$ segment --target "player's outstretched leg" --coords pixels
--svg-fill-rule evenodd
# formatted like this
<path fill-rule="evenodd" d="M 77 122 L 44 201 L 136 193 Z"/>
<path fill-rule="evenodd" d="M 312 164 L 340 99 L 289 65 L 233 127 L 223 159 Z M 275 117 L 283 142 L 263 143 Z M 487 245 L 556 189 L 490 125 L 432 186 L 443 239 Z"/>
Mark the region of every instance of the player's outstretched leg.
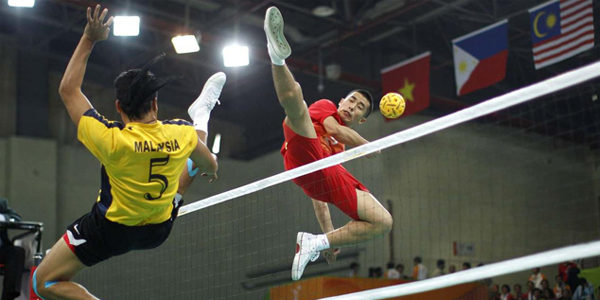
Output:
<path fill-rule="evenodd" d="M 309 115 L 300 84 L 296 82 L 293 76 L 285 63 L 285 59 L 291 55 L 291 47 L 285 38 L 283 30 L 284 24 L 283 18 L 279 10 L 275 7 L 270 7 L 266 13 L 264 24 L 264 28 L 268 42 L 267 46 L 269 55 L 272 62 L 272 71 L 274 84 L 279 101 L 286 113 L 286 125 L 296 133 L 304 137 L 313 138 L 317 137 Z"/>
<path fill-rule="evenodd" d="M 316 235 L 303 232 L 299 232 L 297 236 L 297 246 L 292 268 L 292 279 L 296 280 L 300 279 L 306 266 L 309 262 L 317 259 L 321 251 L 331 248 L 336 248 L 360 244 L 376 238 L 388 233 L 391 229 L 393 224 L 393 220 L 390 214 L 379 202 L 372 194 L 361 190 L 356 190 L 357 194 L 357 212 L 360 220 L 353 220 L 344 226 L 326 234 Z"/>
<path fill-rule="evenodd" d="M 219 98 L 226 80 L 226 75 L 222 72 L 218 72 L 210 77 L 205 84 L 199 96 L 188 109 L 188 114 L 192 119 L 198 136 L 201 142 L 205 144 L 208 133 L 208 122 L 210 118 L 210 113 L 217 103 L 220 104 Z M 198 172 L 198 170 L 193 163 L 191 159 L 188 158 L 187 167 L 182 173 L 179 180 L 178 198 L 184 196 Z"/>

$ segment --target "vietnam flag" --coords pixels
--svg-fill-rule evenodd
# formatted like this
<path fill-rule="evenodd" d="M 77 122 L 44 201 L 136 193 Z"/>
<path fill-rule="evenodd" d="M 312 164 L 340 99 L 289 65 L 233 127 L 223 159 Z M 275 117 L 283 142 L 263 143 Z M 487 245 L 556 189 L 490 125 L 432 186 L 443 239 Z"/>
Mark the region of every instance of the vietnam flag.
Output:
<path fill-rule="evenodd" d="M 506 66 L 508 54 L 508 25 L 507 20 L 504 20 L 459 38 L 453 40 L 453 46 L 455 71 L 457 90 L 457 95 L 461 96 L 494 84 L 504 79 L 506 72 Z"/>
<path fill-rule="evenodd" d="M 394 92 L 401 94 L 406 101 L 406 107 L 402 116 L 407 116 L 421 111 L 429 106 L 429 73 L 431 52 L 427 52 L 381 70 L 383 89 L 383 94 Z"/>

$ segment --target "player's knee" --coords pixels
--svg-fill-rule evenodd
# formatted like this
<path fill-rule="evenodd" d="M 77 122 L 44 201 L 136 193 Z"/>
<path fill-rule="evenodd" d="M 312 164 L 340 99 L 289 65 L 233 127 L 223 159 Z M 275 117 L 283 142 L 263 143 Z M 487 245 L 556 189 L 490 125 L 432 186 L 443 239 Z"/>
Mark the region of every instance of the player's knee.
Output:
<path fill-rule="evenodd" d="M 381 221 L 380 222 L 380 229 L 382 234 L 386 234 L 390 232 L 393 226 L 393 219 L 391 215 L 386 211 L 382 217 Z"/>

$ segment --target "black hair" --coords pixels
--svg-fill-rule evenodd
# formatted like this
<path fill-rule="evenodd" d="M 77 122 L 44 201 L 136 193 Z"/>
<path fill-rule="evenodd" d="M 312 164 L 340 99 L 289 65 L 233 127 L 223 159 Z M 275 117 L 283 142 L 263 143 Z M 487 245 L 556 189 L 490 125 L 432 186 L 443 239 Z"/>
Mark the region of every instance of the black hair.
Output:
<path fill-rule="evenodd" d="M 143 101 L 140 103 L 133 103 L 130 96 L 131 92 L 131 86 L 133 79 L 139 75 L 141 71 L 140 69 L 131 69 L 123 72 L 115 79 L 114 83 L 116 90 L 116 96 L 120 103 L 120 107 L 130 120 L 136 120 L 140 119 L 151 110 L 152 101 Z M 141 78 L 140 83 L 143 85 L 155 80 L 155 76 L 151 72 L 147 71 Z M 152 99 L 156 98 L 158 93 L 154 92 L 149 98 Z"/>
<path fill-rule="evenodd" d="M 176 77 L 156 78 L 149 70 L 153 65 L 164 58 L 164 53 L 149 61 L 142 69 L 134 69 L 123 72 L 115 79 L 116 96 L 124 113 L 132 120 L 137 120 L 147 113 L 151 110 L 151 101 L 155 99 L 159 90 L 177 78 Z"/>
<path fill-rule="evenodd" d="M 422 261 L 421 257 L 417 256 L 414 258 L 414 261 L 417 261 L 419 263 L 423 262 Z"/>
<path fill-rule="evenodd" d="M 400 267 L 404 269 L 405 268 L 403 264 L 398 264 L 397 263 L 396 268 L 400 268 Z"/>
<path fill-rule="evenodd" d="M 360 265 L 356 262 L 352 262 L 350 265 L 350 269 L 358 268 L 359 266 Z"/>
<path fill-rule="evenodd" d="M 472 268 L 471 267 L 471 264 L 467 262 L 464 262 L 462 265 L 462 266 L 467 268 L 468 269 Z"/>
<path fill-rule="evenodd" d="M 395 266 L 394 262 L 388 262 L 387 267 L 389 269 L 390 269 L 394 268 L 394 264 Z"/>
<path fill-rule="evenodd" d="M 370 104 L 369 107 L 365 113 L 363 117 L 363 118 L 367 118 L 371 113 L 374 109 L 373 97 L 372 97 L 371 93 L 366 90 L 362 89 L 354 89 L 347 94 L 346 98 L 350 95 L 356 92 L 357 93 L 359 93 L 368 100 L 369 104 Z"/>
<path fill-rule="evenodd" d="M 522 288 L 521 284 L 518 284 L 518 283 L 514 285 L 514 288 L 518 287 L 517 286 L 521 288 Z"/>
<path fill-rule="evenodd" d="M 440 267 L 440 266 L 445 265 L 445 261 L 443 259 L 439 259 L 437 262 L 437 266 Z"/>
<path fill-rule="evenodd" d="M 501 288 L 505 288 L 506 287 L 507 288 L 507 292 L 510 293 L 511 291 L 511 289 L 509 285 L 505 284 L 501 286 L 503 287 Z"/>

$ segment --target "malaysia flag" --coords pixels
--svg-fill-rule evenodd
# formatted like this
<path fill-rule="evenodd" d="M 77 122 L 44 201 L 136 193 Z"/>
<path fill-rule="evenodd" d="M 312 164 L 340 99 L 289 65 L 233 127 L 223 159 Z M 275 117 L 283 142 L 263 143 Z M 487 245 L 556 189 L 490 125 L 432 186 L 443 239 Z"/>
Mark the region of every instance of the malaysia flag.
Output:
<path fill-rule="evenodd" d="M 535 68 L 539 69 L 574 56 L 593 47 L 594 45 L 594 30 L 593 9 L 592 0 L 553 0 L 529 10 L 531 25 L 531 33 L 533 45 L 533 53 Z"/>
<path fill-rule="evenodd" d="M 494 84 L 504 79 L 506 72 L 506 66 L 508 55 L 508 20 L 504 20 L 453 40 L 453 47 L 457 94 L 460 96 Z"/>

